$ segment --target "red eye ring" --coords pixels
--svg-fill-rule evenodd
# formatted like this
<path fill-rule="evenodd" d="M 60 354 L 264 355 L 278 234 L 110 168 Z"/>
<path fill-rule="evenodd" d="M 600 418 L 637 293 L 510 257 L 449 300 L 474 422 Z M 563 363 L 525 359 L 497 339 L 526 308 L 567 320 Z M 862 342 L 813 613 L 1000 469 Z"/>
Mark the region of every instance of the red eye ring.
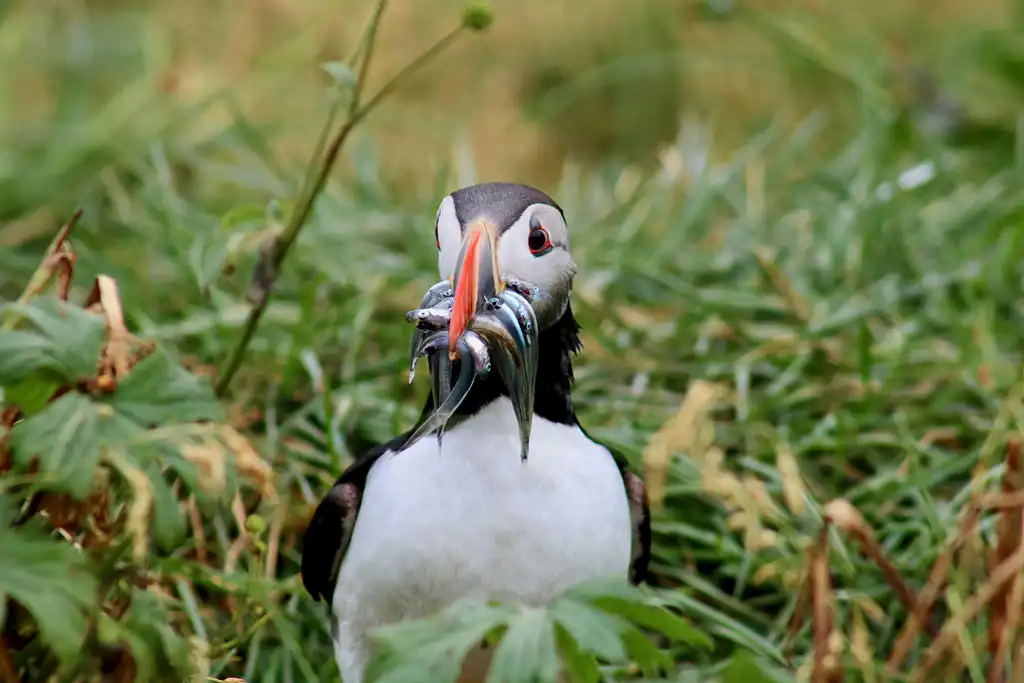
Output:
<path fill-rule="evenodd" d="M 528 247 L 533 255 L 539 256 L 551 250 L 552 246 L 548 232 L 540 224 L 533 226 L 528 236 Z"/>

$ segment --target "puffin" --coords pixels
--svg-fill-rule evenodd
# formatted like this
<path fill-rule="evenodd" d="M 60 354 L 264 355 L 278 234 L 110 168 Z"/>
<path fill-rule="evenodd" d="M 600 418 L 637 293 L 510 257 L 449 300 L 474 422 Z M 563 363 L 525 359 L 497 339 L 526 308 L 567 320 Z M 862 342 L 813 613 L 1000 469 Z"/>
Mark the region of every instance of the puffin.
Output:
<path fill-rule="evenodd" d="M 517 183 L 491 182 L 458 189 L 441 199 L 434 225 L 440 282 L 429 289 L 420 306 L 406 316 L 413 324 L 412 370 L 418 357 L 429 359 L 432 385 L 419 420 L 408 431 L 359 455 L 341 474 L 317 506 L 304 533 L 301 566 L 303 586 L 314 599 L 328 603 L 334 654 L 344 683 L 362 683 L 373 654 L 372 632 L 382 626 L 435 615 L 458 600 L 475 599 L 543 606 L 577 583 L 615 577 L 638 584 L 647 578 L 651 540 L 648 498 L 642 479 L 628 467 L 626 459 L 590 436 L 579 422 L 572 401 L 573 356 L 581 350 L 580 327 L 573 315 L 570 298 L 575 271 L 564 210 L 543 191 Z M 485 681 L 489 656 L 483 643 L 466 658 L 460 682 Z"/>

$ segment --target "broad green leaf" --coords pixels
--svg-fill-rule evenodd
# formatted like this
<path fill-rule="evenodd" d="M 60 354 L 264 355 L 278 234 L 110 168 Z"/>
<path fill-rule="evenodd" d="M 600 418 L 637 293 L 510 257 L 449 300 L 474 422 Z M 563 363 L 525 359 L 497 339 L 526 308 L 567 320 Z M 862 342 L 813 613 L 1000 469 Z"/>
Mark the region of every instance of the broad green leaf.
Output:
<path fill-rule="evenodd" d="M 635 624 L 657 631 L 674 641 L 709 650 L 714 646 L 710 637 L 682 618 L 662 606 L 613 598 L 599 598 L 593 602 L 606 611 L 620 615 Z"/>
<path fill-rule="evenodd" d="M 106 333 L 105 322 L 101 316 L 56 299 L 41 298 L 28 304 L 13 304 L 4 309 L 24 318 L 23 330 L 0 330 L 0 385 L 8 386 L 42 371 L 49 380 L 59 379 L 69 383 L 94 374 Z"/>
<path fill-rule="evenodd" d="M 5 404 L 17 406 L 24 415 L 32 415 L 42 411 L 60 386 L 60 381 L 49 381 L 41 375 L 28 376 L 13 384 L 8 385 L 3 388 L 3 400 Z"/>
<path fill-rule="evenodd" d="M 51 345 L 49 353 L 53 363 L 53 369 L 70 382 L 95 374 L 96 366 L 106 338 L 106 322 L 102 316 L 58 299 L 50 298 L 39 298 L 27 304 L 9 306 L 11 311 L 24 316 L 34 329 L 35 333 Z"/>
<path fill-rule="evenodd" d="M 163 349 L 159 348 L 135 366 L 113 394 L 106 398 L 106 402 L 120 413 L 146 427 L 202 420 L 216 421 L 223 419 L 223 410 L 217 401 L 207 381 L 200 379 L 180 366 Z"/>
<path fill-rule="evenodd" d="M 31 374 L 43 369 L 57 371 L 59 366 L 53 355 L 54 346 L 52 342 L 36 333 L 19 330 L 0 330 L 0 385 L 11 386 Z"/>
<path fill-rule="evenodd" d="M 96 582 L 88 570 L 84 557 L 67 542 L 53 538 L 37 527 L 30 524 L 12 530 L 5 521 L 0 528 L 0 605 L 9 597 L 23 605 L 35 618 L 48 646 L 65 662 L 72 662 L 80 656 L 86 625 L 85 613 L 89 605 L 95 600 Z"/>
<path fill-rule="evenodd" d="M 721 674 L 722 683 L 795 683 L 795 678 L 791 675 L 766 661 L 748 652 L 740 651 L 731 657 Z"/>
<path fill-rule="evenodd" d="M 492 606 L 473 601 L 459 601 L 436 617 L 391 625 L 378 630 L 374 637 L 382 643 L 385 655 L 373 663 L 368 679 L 377 683 L 451 683 L 460 673 L 463 660 L 471 649 L 482 641 L 485 635 L 501 625 L 514 613 L 514 609 L 507 606 Z"/>
<path fill-rule="evenodd" d="M 87 496 L 92 486 L 94 474 L 101 454 L 101 443 L 100 410 L 85 395 L 70 392 L 52 403 L 43 411 L 16 424 L 11 431 L 10 443 L 15 463 L 26 470 L 33 459 L 38 458 L 40 472 L 54 474 L 62 486 L 78 499 Z"/>
<path fill-rule="evenodd" d="M 80 499 L 87 496 L 92 486 L 94 473 L 99 462 L 103 446 L 124 443 L 139 435 L 142 429 L 101 404 L 94 403 L 85 395 L 71 392 L 49 404 L 45 410 L 16 424 L 11 431 L 10 445 L 16 464 L 24 470 L 38 457 L 40 471 L 53 475 L 57 487 Z"/>
<path fill-rule="evenodd" d="M 565 593 L 565 597 L 582 602 L 592 602 L 601 598 L 616 598 L 629 601 L 641 601 L 645 599 L 645 593 L 636 586 L 619 577 L 608 577 L 580 583 L 570 587 Z"/>
<path fill-rule="evenodd" d="M 125 644 L 131 652 L 136 666 L 134 681 L 160 681 L 172 679 L 186 680 L 191 668 L 188 644 L 181 635 L 175 632 L 167 612 L 156 595 L 148 591 L 136 589 L 132 593 L 128 610 L 120 620 L 113 620 L 105 613 L 100 616 L 98 633 L 100 642 L 109 646 Z"/>
<path fill-rule="evenodd" d="M 618 617 L 603 612 L 587 604 L 567 598 L 562 598 L 549 607 L 551 617 L 564 628 L 583 651 L 592 653 L 610 662 L 622 662 L 626 656 L 620 635 L 627 625 Z"/>
<path fill-rule="evenodd" d="M 553 624 L 546 609 L 526 607 L 509 623 L 508 629 L 502 638 L 492 661 L 487 683 L 544 683 L 556 680 L 559 668 Z"/>
<path fill-rule="evenodd" d="M 223 233 L 230 233 L 249 228 L 255 224 L 260 227 L 264 225 L 267 211 L 265 205 L 261 203 L 248 203 L 234 207 L 223 215 L 219 223 L 219 231 Z"/>
<path fill-rule="evenodd" d="M 155 462 L 150 462 L 143 468 L 152 485 L 153 500 L 152 523 L 152 533 L 154 538 L 163 550 L 172 550 L 177 547 L 184 538 L 186 533 L 185 521 L 177 498 Z"/>
<path fill-rule="evenodd" d="M 661 650 L 652 642 L 648 636 L 636 628 L 630 627 L 622 634 L 622 640 L 625 645 L 631 659 L 637 664 L 644 675 L 653 677 L 664 671 L 670 671 L 673 664 L 673 658 L 667 653 Z"/>
<path fill-rule="evenodd" d="M 568 678 L 568 683 L 596 683 L 602 679 L 600 669 L 593 655 L 582 651 L 577 643 L 564 627 L 556 624 L 555 628 L 556 640 L 561 657 L 562 671 Z"/>

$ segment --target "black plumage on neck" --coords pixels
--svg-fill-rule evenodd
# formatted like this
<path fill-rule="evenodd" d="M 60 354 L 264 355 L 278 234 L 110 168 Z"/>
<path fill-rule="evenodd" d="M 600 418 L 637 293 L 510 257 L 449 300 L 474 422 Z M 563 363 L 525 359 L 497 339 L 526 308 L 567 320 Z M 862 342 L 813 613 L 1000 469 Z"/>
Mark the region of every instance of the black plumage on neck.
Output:
<path fill-rule="evenodd" d="M 579 351 L 582 345 L 579 336 L 580 327 L 568 306 L 558 322 L 540 331 L 538 338 L 539 353 L 536 378 L 534 411 L 535 415 L 554 423 L 570 425 L 577 423 L 571 396 L 571 385 L 573 380 L 572 355 Z M 456 412 L 454 419 L 464 419 L 473 415 L 500 397 L 509 397 L 509 391 L 497 372 L 492 371 L 486 377 L 478 378 Z M 460 360 L 452 363 L 452 377 L 458 376 Z M 423 416 L 429 415 L 433 403 L 429 395 Z"/>

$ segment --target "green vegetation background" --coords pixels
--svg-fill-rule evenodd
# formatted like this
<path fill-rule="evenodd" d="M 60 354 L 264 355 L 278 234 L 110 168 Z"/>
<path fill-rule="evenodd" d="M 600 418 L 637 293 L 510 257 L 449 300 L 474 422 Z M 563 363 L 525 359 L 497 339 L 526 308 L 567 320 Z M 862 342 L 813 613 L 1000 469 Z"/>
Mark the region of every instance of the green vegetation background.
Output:
<path fill-rule="evenodd" d="M 287 219 L 337 85 L 328 67 L 352 54 L 371 5 L 363 1 L 72 0 L 0 3 L 0 303 L 19 299 L 58 228 L 80 206 L 85 214 L 71 236 L 77 259 L 69 301 L 82 304 L 100 272 L 116 279 L 128 329 L 159 346 L 110 396 L 88 386 L 44 407 L 47 392 L 91 374 L 109 333 L 98 316 L 64 310 L 45 297 L 26 310 L 20 336 L 0 335 L 0 409 L 18 403 L 29 417 L 0 436 L 0 676 L 18 670 L 23 681 L 242 678 L 248 681 L 337 680 L 325 619 L 298 582 L 298 542 L 313 505 L 349 458 L 414 421 L 426 386 L 404 381 L 409 330 L 402 316 L 436 278 L 430 223 L 440 195 L 477 180 L 514 179 L 549 190 L 567 211 L 579 273 L 574 299 L 586 343 L 577 371 L 576 405 L 590 432 L 620 449 L 656 483 L 654 571 L 658 599 L 713 640 L 619 603 L 619 615 L 656 631 L 668 660 L 622 635 L 626 650 L 601 640 L 608 619 L 593 615 L 591 648 L 611 662 L 600 675 L 653 680 L 807 680 L 813 637 L 807 626 L 782 648 L 826 502 L 842 496 L 859 509 L 898 571 L 919 589 L 969 497 L 971 483 L 999 487 L 1003 441 L 1024 429 L 1020 366 L 1024 223 L 1024 7 L 1009 0 L 688 2 L 605 0 L 496 2 L 491 30 L 463 38 L 381 107 L 352 140 L 280 276 L 273 299 L 227 400 L 215 402 L 205 379 L 230 353 L 249 309 L 244 296 L 260 252 Z M 836 654 L 848 680 L 876 680 L 906 615 L 879 569 L 836 533 L 831 554 L 841 647 Z M 385 16 L 369 80 L 374 86 L 460 21 L 461 2 L 396 2 Z M 988 576 L 985 557 L 996 523 L 987 515 L 960 558 L 934 619 L 940 629 Z M 959 650 L 945 665 L 978 682 L 987 668 L 984 616 L 954 627 Z M 471 625 L 534 624 L 533 616 L 487 613 Z M 60 492 L 84 498 L 101 489 L 110 497 L 77 510 Z M 913 669 L 932 640 L 921 637 L 904 668 Z M 37 514 L 58 506 L 70 519 Z"/>

